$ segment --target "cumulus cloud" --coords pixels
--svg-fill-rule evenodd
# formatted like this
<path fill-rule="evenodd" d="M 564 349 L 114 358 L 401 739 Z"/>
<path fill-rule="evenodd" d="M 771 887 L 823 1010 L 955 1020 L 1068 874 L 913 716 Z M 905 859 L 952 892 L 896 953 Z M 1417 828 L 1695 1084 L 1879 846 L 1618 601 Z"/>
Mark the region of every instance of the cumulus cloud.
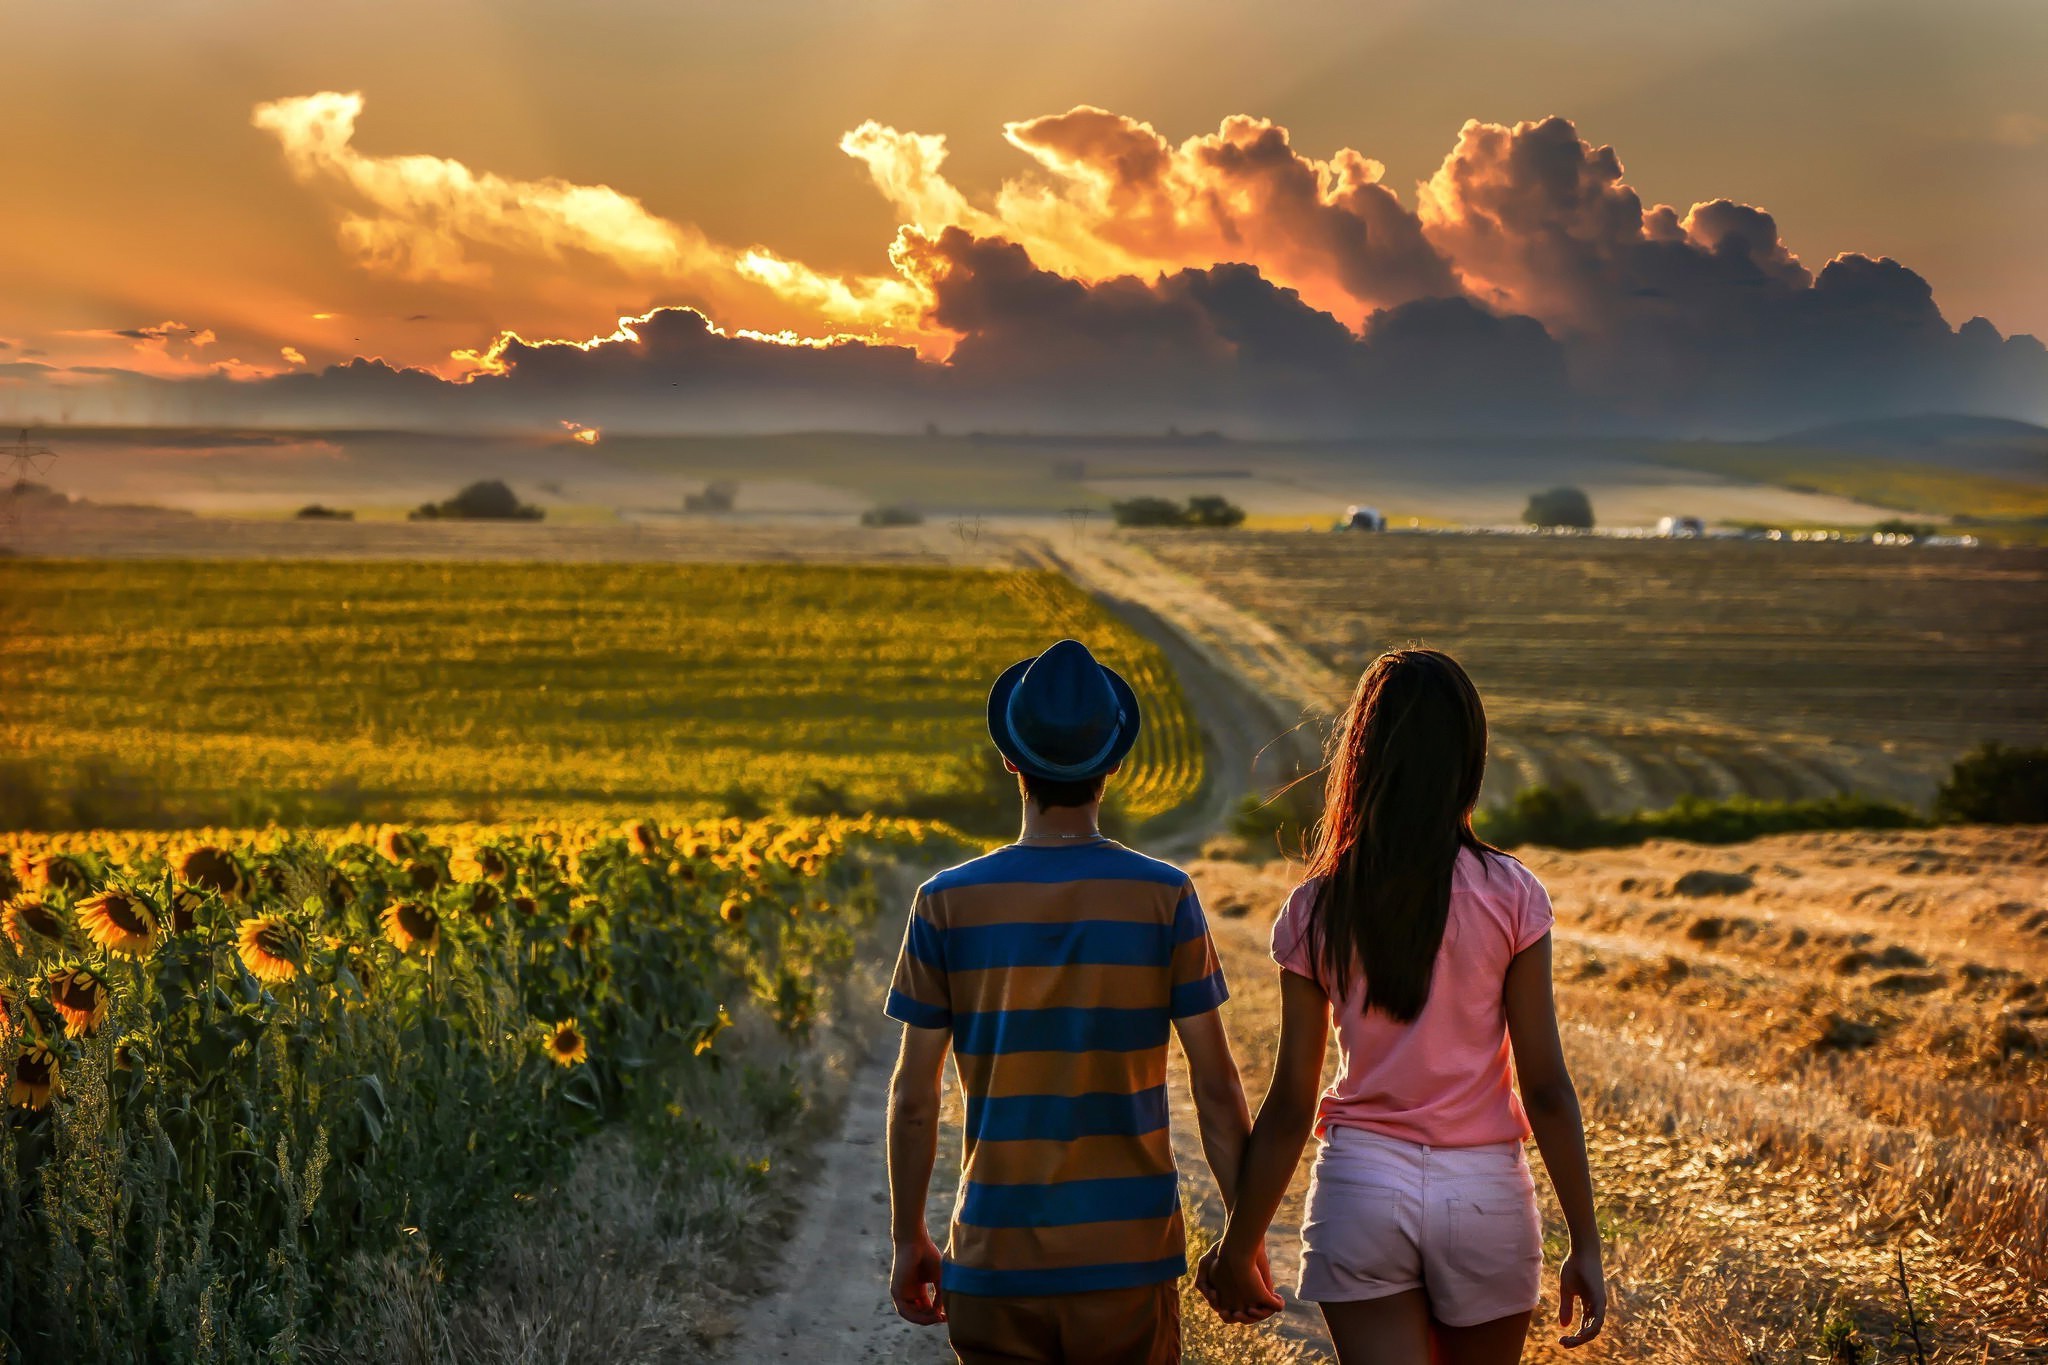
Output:
<path fill-rule="evenodd" d="M 1766 432 L 1840 418 L 1941 409 L 2048 418 L 2048 353 L 2031 337 L 2004 337 L 1982 318 L 1951 328 L 1925 279 L 1898 261 L 1847 254 L 1813 267 L 1795 257 L 1766 209 L 1717 197 L 1680 209 L 1642 201 L 1613 148 L 1593 145 L 1564 117 L 1510 125 L 1470 122 L 1408 208 L 1362 152 L 1305 155 L 1277 123 L 1244 116 L 1175 143 L 1139 120 L 1088 106 L 1005 126 L 1030 169 L 975 197 L 947 179 L 945 138 L 863 123 L 841 141 L 900 215 L 885 274 L 833 276 L 761 246 L 731 249 L 609 187 L 506 179 L 436 156 L 369 156 L 354 145 L 362 97 L 327 93 L 263 105 L 255 121 L 278 138 L 294 174 L 335 201 L 343 240 L 367 267 L 445 284 L 475 283 L 500 260 L 590 261 L 683 297 L 584 340 L 534 339 L 509 329 L 460 352 L 445 376 L 364 359 L 314 372 L 294 347 L 279 352 L 294 372 L 268 378 L 238 360 L 192 360 L 210 376 L 178 392 L 220 420 L 471 425 L 573 418 L 621 431 L 920 425 L 926 420 L 1057 429 L 1152 429 L 1171 421 L 1277 433 L 1604 429 Z M 114 334 L 136 347 L 193 354 L 216 340 L 206 330 L 169 322 Z M 804 324 L 752 322 L 749 301 L 774 298 Z M 139 387 L 159 406 L 175 386 Z"/>
<path fill-rule="evenodd" d="M 697 287 L 711 297 L 743 308 L 750 290 L 795 301 L 840 324 L 877 325 L 916 313 L 899 280 L 846 281 L 759 249 L 740 250 L 714 243 L 695 225 L 674 222 L 647 209 L 639 199 L 604 185 L 583 185 L 556 178 L 522 180 L 473 169 L 459 160 L 426 154 L 370 155 L 356 147 L 357 123 L 366 105 L 362 93 L 325 92 L 270 101 L 254 108 L 251 122 L 277 139 L 293 178 L 334 198 L 340 243 L 365 269 L 409 280 L 475 287 L 494 281 L 494 263 L 511 259 L 597 267 L 648 284 Z"/>
<path fill-rule="evenodd" d="M 1006 141 L 1032 159 L 1035 173 L 1006 180 L 987 207 L 974 205 L 942 173 L 947 148 L 943 136 L 902 132 L 871 121 L 845 135 L 841 149 L 866 165 L 873 183 L 908 222 L 929 234 L 951 227 L 1020 243 L 1039 262 L 1070 277 L 1095 280 L 1243 262 L 1353 325 L 1375 308 L 1458 292 L 1450 266 L 1424 238 L 1418 220 L 1382 182 L 1383 165 L 1349 148 L 1320 160 L 1295 149 L 1285 128 L 1268 120 L 1234 115 L 1215 132 L 1171 143 L 1148 123 L 1088 105 L 1057 114 L 1004 125 Z"/>

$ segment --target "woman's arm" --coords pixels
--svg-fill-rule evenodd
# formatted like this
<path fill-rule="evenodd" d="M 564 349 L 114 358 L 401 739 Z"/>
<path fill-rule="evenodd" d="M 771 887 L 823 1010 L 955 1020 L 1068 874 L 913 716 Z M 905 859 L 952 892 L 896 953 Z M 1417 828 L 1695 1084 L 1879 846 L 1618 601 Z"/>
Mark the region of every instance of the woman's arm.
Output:
<path fill-rule="evenodd" d="M 1255 1320 L 1281 1308 L 1283 1303 L 1254 1271 L 1270 1223 L 1291 1181 L 1314 1122 L 1329 1025 L 1327 996 L 1315 981 L 1283 968 L 1281 1026 L 1274 1073 L 1244 1152 L 1236 1199 L 1222 1240 L 1204 1260 L 1203 1282 L 1219 1312 L 1239 1320 Z"/>
<path fill-rule="evenodd" d="M 1575 1304 L 1584 1306 L 1579 1327 L 1559 1339 L 1567 1348 L 1583 1344 L 1599 1334 L 1607 1304 L 1594 1199 L 1578 1097 L 1562 1053 L 1552 987 L 1552 939 L 1548 934 L 1513 958 L 1505 980 L 1505 1008 L 1521 1097 L 1537 1144 L 1563 1211 L 1573 1246 L 1560 1271 L 1560 1326 L 1569 1328 Z"/>

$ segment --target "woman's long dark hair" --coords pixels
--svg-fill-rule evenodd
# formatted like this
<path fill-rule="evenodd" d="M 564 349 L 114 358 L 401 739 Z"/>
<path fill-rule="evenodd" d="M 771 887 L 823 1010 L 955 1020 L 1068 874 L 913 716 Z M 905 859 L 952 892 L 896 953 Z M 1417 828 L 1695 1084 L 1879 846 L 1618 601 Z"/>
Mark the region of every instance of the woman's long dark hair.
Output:
<path fill-rule="evenodd" d="M 1324 808 L 1307 874 L 1319 880 L 1308 928 L 1308 951 L 1342 995 L 1356 966 L 1365 970 L 1366 1010 L 1379 1009 L 1395 1021 L 1412 1022 L 1424 1008 L 1447 921 L 1454 866 L 1461 849 L 1495 853 L 1474 834 L 1471 819 L 1484 771 L 1488 735 L 1484 711 L 1475 686 L 1454 659 L 1434 649 L 1385 652 L 1366 669 L 1331 744 Z"/>

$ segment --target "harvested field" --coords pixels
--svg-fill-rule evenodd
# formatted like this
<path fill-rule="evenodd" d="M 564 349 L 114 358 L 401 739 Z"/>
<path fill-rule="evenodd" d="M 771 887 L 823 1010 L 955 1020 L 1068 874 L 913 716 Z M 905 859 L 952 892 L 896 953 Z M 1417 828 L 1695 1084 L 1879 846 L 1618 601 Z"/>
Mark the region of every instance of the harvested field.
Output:
<path fill-rule="evenodd" d="M 1586 1112 L 1616 1308 L 1607 1337 L 1571 1358 L 1693 1365 L 1825 1358 L 1823 1334 L 1855 1334 L 1869 1363 L 1912 1359 L 1893 1257 L 1901 1249 L 1933 1361 L 2048 1361 L 2048 836 L 2048 828 L 1785 836 L 1717 849 L 1675 844 L 1572 854 L 1531 850 L 1524 859 L 1550 886 L 1557 909 L 1558 1008 Z M 1277 972 L 1263 957 L 1271 920 L 1291 882 L 1287 867 L 1204 862 L 1195 868 L 1236 992 L 1226 1011 L 1253 1091 L 1263 1094 L 1277 1020 Z M 1275 1263 L 1291 1269 L 1306 1163 L 1275 1240 Z M 1532 1335 L 1529 1360 L 1562 1359 L 1540 1317 Z M 1553 1284 L 1563 1227 L 1553 1207 L 1547 1214 Z M 1290 1315 L 1296 1330 L 1314 1329 L 1307 1306 Z"/>
<path fill-rule="evenodd" d="M 1325 668 L 1323 695 L 1301 700 L 1333 710 L 1356 673 L 1382 648 L 1419 643 L 1447 649 L 1469 668 L 1485 697 L 1495 729 L 1489 803 L 1526 784 L 1578 784 L 1606 810 L 1663 807 L 1684 794 L 1791 799 L 1848 790 L 1924 804 L 1957 755 L 1982 740 L 2048 743 L 2048 646 L 2038 628 L 2048 609 L 2048 551 L 1714 541 L 1614 541 L 1588 538 L 1168 532 L 1126 536 L 1103 553 L 1156 561 L 1162 596 L 1190 581 L 1262 622 Z"/>

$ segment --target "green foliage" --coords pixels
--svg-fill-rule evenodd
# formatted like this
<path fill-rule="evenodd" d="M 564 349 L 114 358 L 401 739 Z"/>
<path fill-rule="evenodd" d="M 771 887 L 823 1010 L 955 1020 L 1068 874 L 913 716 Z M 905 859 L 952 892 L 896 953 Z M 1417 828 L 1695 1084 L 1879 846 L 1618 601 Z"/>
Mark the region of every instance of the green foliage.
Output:
<path fill-rule="evenodd" d="M 1524 788 L 1504 807 L 1477 813 L 1475 831 L 1488 842 L 1508 848 L 1529 844 L 1568 849 L 1628 846 L 1660 838 L 1711 844 L 1737 843 L 1775 833 L 1842 829 L 1909 828 L 1926 824 L 1924 818 L 1902 805 L 1850 794 L 1798 801 L 1767 801 L 1745 798 L 1716 800 L 1688 796 L 1666 809 L 1611 816 L 1601 815 L 1579 788 L 1569 786 Z"/>
<path fill-rule="evenodd" d="M 1148 496 L 1111 503 L 1111 511 L 1117 525 L 1131 527 L 1176 527 L 1223 529 L 1240 525 L 1247 517 L 1244 509 L 1217 495 L 1196 495 L 1184 504 L 1168 498 Z"/>
<path fill-rule="evenodd" d="M 1934 812 L 1937 819 L 1962 822 L 2005 824 L 2048 823 L 2048 747 L 2008 747 L 1996 742 L 1985 742 L 1958 761 L 1934 800 Z"/>
<path fill-rule="evenodd" d="M 1081 639 L 1134 684 L 1146 709 L 1144 731 L 1118 783 L 1133 819 L 1146 820 L 1184 801 L 1201 783 L 1202 745 L 1161 652 L 1064 578 L 1054 573 L 813 565 L 236 563 L 0 561 L 0 668 L 11 684 L 0 718 L 0 753 L 35 754 L 34 768 L 0 769 L 0 812 L 26 812 L 0 828 L 165 827 L 283 823 L 330 826 L 355 820 L 620 817 L 658 805 L 742 815 L 784 808 L 812 780 L 845 794 L 849 810 L 869 810 L 917 795 L 977 797 L 979 781 L 954 756 L 987 755 L 985 695 L 998 671 L 1065 635 Z"/>
<path fill-rule="evenodd" d="M 1891 518 L 1877 523 L 1870 529 L 1879 534 L 1910 536 L 1916 538 L 1922 538 L 1935 535 L 1938 528 L 1932 524 L 1915 522 L 1902 518 Z"/>
<path fill-rule="evenodd" d="M 544 511 L 536 506 L 523 503 L 503 480 L 481 480 L 469 484 L 452 497 L 441 502 L 423 504 L 408 516 L 413 520 L 504 520 L 537 521 L 544 517 Z"/>
<path fill-rule="evenodd" d="M 352 831 L 324 840 L 268 835 L 201 866 L 159 837 L 80 844 L 14 839 L 14 877 L 61 918 L 57 939 L 30 932 L 15 915 L 0 942 L 0 1049 L 11 1079 L 38 1045 L 56 1055 L 59 1087 L 47 1096 L 12 1088 L 0 1143 L 0 1360 L 288 1360 L 329 1322 L 338 1274 L 353 1261 L 417 1248 L 460 1278 L 488 1248 L 490 1230 L 518 1198 L 559 1177 L 583 1137 L 634 1111 L 644 1092 L 665 1098 L 679 1073 L 722 1066 L 718 1037 L 745 1001 L 793 1038 L 811 1027 L 823 987 L 851 961 L 855 929 L 874 912 L 868 859 L 927 834 L 923 827 L 866 820 L 630 827 L 459 828 L 440 843 L 414 831 Z M 147 907 L 155 927 L 133 956 L 116 956 L 95 926 L 90 896 L 109 890 Z M 110 1001 L 97 1022 L 61 1016 L 58 973 L 80 964 L 98 972 Z M 431 950 L 392 931 L 392 907 L 401 902 L 439 916 Z M 246 946 L 255 922 L 276 925 L 269 957 Z"/>
<path fill-rule="evenodd" d="M 1562 486 L 1531 495 L 1522 515 L 1523 522 L 1537 527 L 1557 528 L 1593 529 L 1595 523 L 1593 510 L 1588 496 L 1579 488 Z"/>

